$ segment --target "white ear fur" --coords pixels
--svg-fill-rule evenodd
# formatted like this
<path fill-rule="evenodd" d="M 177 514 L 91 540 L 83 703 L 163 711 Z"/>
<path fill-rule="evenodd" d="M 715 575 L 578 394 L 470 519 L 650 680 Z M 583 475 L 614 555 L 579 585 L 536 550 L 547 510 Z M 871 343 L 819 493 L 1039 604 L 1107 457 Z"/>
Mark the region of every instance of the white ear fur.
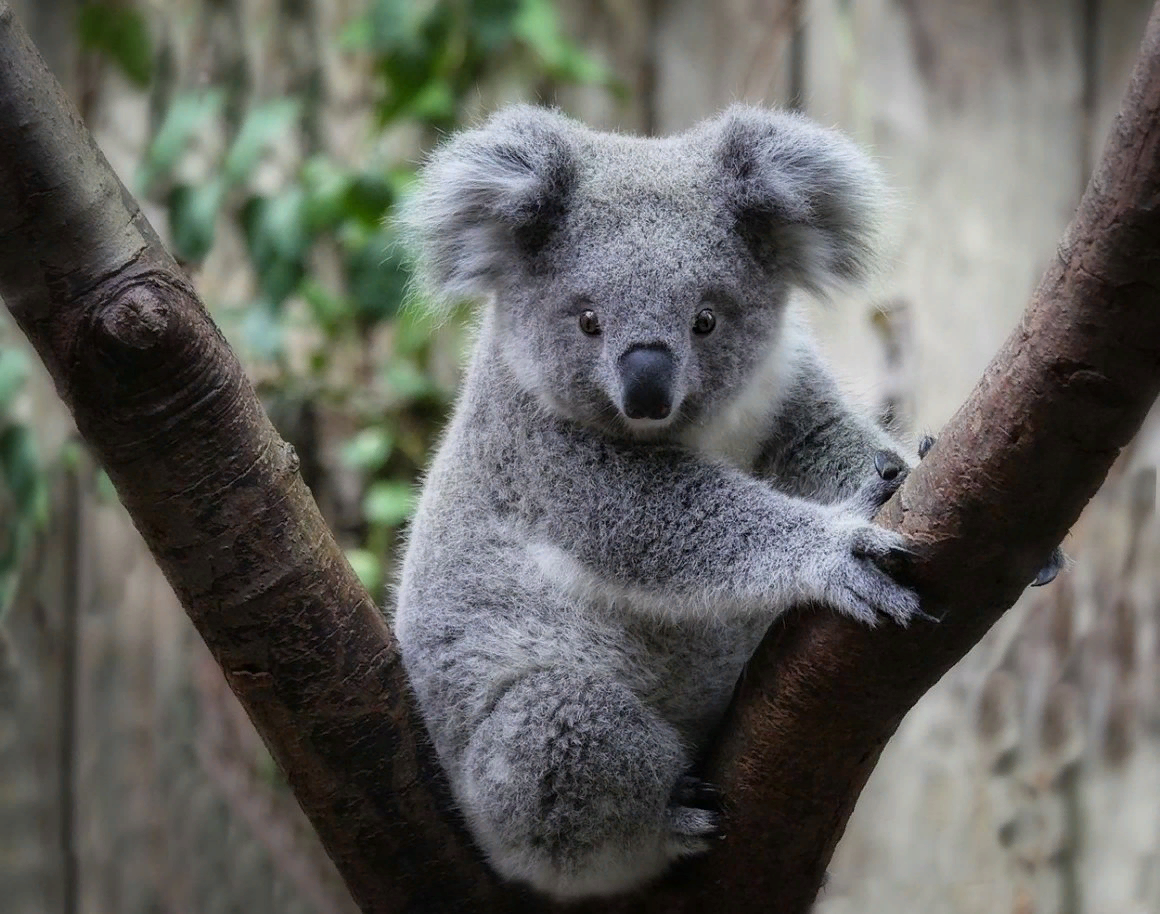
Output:
<path fill-rule="evenodd" d="M 887 193 L 877 168 L 863 151 L 839 132 L 826 129 L 799 115 L 735 104 L 704 127 L 717 133 L 716 154 L 725 179 L 727 205 L 733 207 L 737 228 L 758 258 L 785 272 L 800 286 L 821 295 L 834 286 L 864 280 L 874 264 Z"/>
<path fill-rule="evenodd" d="M 554 110 L 522 105 L 502 110 L 480 126 L 457 135 L 436 150 L 421 170 L 418 186 L 404 203 L 398 220 L 405 244 L 416 254 L 415 291 L 434 307 L 448 307 L 463 299 L 480 299 L 492 293 L 504 276 L 519 271 L 522 261 L 542 246 L 562 219 L 575 178 L 575 162 L 568 134 L 578 126 Z"/>

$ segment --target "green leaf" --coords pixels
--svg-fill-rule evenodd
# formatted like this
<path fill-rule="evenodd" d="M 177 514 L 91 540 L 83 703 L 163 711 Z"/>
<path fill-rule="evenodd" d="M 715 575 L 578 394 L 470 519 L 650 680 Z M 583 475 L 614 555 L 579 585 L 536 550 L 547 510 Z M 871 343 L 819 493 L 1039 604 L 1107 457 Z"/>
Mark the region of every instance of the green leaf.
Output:
<path fill-rule="evenodd" d="M 333 337 L 349 324 L 354 312 L 353 306 L 345 297 L 333 294 L 311 276 L 306 276 L 299 285 L 298 292 L 304 299 L 309 307 L 311 315 L 320 328 L 329 336 Z"/>
<path fill-rule="evenodd" d="M 225 195 L 225 183 L 219 178 L 201 186 L 179 185 L 171 191 L 168 200 L 170 232 L 175 250 L 180 257 L 188 261 L 199 262 L 208 254 L 213 242 L 217 217 Z"/>
<path fill-rule="evenodd" d="M 268 303 L 259 301 L 250 306 L 241 322 L 241 329 L 245 343 L 258 357 L 271 360 L 277 359 L 283 352 L 285 347 L 284 327 L 277 319 Z"/>
<path fill-rule="evenodd" d="M 298 121 L 301 109 L 300 103 L 296 100 L 283 98 L 270 101 L 256 106 L 248 112 L 228 153 L 223 168 L 223 176 L 228 184 L 240 184 L 249 178 L 269 145 L 278 140 Z"/>
<path fill-rule="evenodd" d="M 440 392 L 428 375 L 423 372 L 409 360 L 397 359 L 383 369 L 384 379 L 396 396 L 405 401 L 410 402 L 438 397 Z"/>
<path fill-rule="evenodd" d="M 338 42 L 340 48 L 344 50 L 360 50 L 370 47 L 374 37 L 373 27 L 369 16 L 360 16 L 347 24 L 339 33 Z"/>
<path fill-rule="evenodd" d="M 349 186 L 344 203 L 346 211 L 351 217 L 356 218 L 376 229 L 396 199 L 395 183 L 389 175 L 369 171 L 355 176 Z"/>
<path fill-rule="evenodd" d="M 510 42 L 513 36 L 513 24 L 522 7 L 520 0 L 471 0 L 469 7 L 469 27 L 471 36 L 484 53 L 494 53 Z"/>
<path fill-rule="evenodd" d="M 391 455 L 394 444 L 394 437 L 388 429 L 382 426 L 372 426 L 362 430 L 344 443 L 341 450 L 342 461 L 353 469 L 372 473 L 382 468 Z"/>
<path fill-rule="evenodd" d="M 397 527 L 410 517 L 415 507 L 415 495 L 411 484 L 392 480 L 378 481 L 370 486 L 363 500 L 363 513 L 369 523 L 389 527 Z"/>
<path fill-rule="evenodd" d="M 377 593 L 382 585 L 382 563 L 379 557 L 369 550 L 355 548 L 346 550 L 346 556 L 352 568 L 365 588 L 372 593 Z"/>
<path fill-rule="evenodd" d="M 513 25 L 515 33 L 541 61 L 555 78 L 564 81 L 585 84 L 597 84 L 608 83 L 612 80 L 606 68 L 565 38 L 561 31 L 555 9 L 550 0 L 521 0 L 519 13 Z"/>
<path fill-rule="evenodd" d="M 349 215 L 349 196 L 357 178 L 341 168 L 337 163 L 321 155 L 312 158 L 304 164 L 301 175 L 301 184 L 304 195 L 304 205 L 303 220 L 307 231 L 313 234 L 332 229 Z"/>
<path fill-rule="evenodd" d="M 148 86 L 153 74 L 153 54 L 149 30 L 142 14 L 135 9 L 98 3 L 87 3 L 79 9 L 77 27 L 81 47 L 107 56 L 132 83 L 141 88 Z"/>
<path fill-rule="evenodd" d="M 351 227 L 343 239 L 346 253 L 345 264 L 349 294 L 359 320 L 370 325 L 391 318 L 397 313 L 404 299 L 410 275 L 408 268 L 401 258 L 401 253 L 388 232 L 381 228 L 372 232 L 358 231 Z"/>
<path fill-rule="evenodd" d="M 306 212 L 304 190 L 299 186 L 292 186 L 280 195 L 266 198 L 254 196 L 244 207 L 241 219 L 248 247 L 264 297 L 274 306 L 278 306 L 296 290 L 305 273 L 304 260 L 310 246 L 311 240 L 304 224 Z"/>
<path fill-rule="evenodd" d="M 30 429 L 23 425 L 10 425 L 0 432 L 0 472 L 18 510 L 28 520 L 39 525 L 47 519 L 47 497 L 37 448 Z"/>
<path fill-rule="evenodd" d="M 26 380 L 30 365 L 28 357 L 23 350 L 12 348 L 0 349 L 0 407 L 7 407 L 22 388 Z"/>
<path fill-rule="evenodd" d="M 138 174 L 138 184 L 148 193 L 159 178 L 170 174 L 186 150 L 192 136 L 201 129 L 206 121 L 220 114 L 224 110 L 225 94 L 221 89 L 180 94 L 174 98 L 145 155 Z"/>

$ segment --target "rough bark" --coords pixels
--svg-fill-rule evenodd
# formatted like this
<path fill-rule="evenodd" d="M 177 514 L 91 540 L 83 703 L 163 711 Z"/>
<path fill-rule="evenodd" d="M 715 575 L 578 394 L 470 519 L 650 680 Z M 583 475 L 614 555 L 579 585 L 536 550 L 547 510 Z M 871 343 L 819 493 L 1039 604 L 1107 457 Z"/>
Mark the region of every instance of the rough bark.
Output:
<path fill-rule="evenodd" d="M 541 905 L 492 878 L 451 810 L 413 707 L 391 633 L 343 558 L 296 470 L 297 459 L 268 422 L 237 360 L 92 140 L 4 3 L 0 4 L 0 294 L 40 354 L 87 442 L 106 468 L 130 514 L 287 778 L 364 911 L 529 910 Z M 822 611 L 805 611 L 774 631 L 754 658 L 713 766 L 729 797 L 729 838 L 721 849 L 620 907 L 636 910 L 806 910 L 865 779 L 904 714 L 1010 605 L 1098 486 L 1160 391 L 1160 11 L 1155 11 L 1121 116 L 1072 225 L 1020 324 L 927 458 L 880 517 L 922 547 L 914 575 L 939 623 L 869 631 Z"/>

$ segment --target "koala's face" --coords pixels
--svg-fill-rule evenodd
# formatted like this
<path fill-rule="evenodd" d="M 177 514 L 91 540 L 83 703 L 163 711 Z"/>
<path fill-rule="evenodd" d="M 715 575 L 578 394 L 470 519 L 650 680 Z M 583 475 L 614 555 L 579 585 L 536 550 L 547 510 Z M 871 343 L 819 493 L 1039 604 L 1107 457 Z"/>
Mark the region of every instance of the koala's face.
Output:
<path fill-rule="evenodd" d="M 844 139 L 794 116 L 738 107 L 678 137 L 650 141 L 591 131 L 553 112 L 523 107 L 502 112 L 485 126 L 461 135 L 434 156 L 408 215 L 421 247 L 421 276 L 432 290 L 451 296 L 494 296 L 496 342 L 520 382 L 556 413 L 612 433 L 661 438 L 711 417 L 717 408 L 741 392 L 775 349 L 791 285 L 820 289 L 833 280 L 858 278 L 869 256 L 871 202 L 880 188 L 865 158 Z"/>
<path fill-rule="evenodd" d="M 606 430 L 653 437 L 668 434 L 713 413 L 714 406 L 742 388 L 776 340 L 787 291 L 785 278 L 760 266 L 723 212 L 713 210 L 714 189 L 706 182 L 707 162 L 671 167 L 666 181 L 656 179 L 667 150 L 629 141 L 581 171 L 556 231 L 497 294 L 497 327 L 500 345 L 523 382 L 558 413 Z"/>

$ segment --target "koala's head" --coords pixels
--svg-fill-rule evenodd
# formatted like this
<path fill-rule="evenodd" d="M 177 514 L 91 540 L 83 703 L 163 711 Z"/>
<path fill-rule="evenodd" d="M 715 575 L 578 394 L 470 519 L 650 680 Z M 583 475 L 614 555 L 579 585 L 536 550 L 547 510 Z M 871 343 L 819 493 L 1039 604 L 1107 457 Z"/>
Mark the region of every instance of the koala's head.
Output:
<path fill-rule="evenodd" d="M 432 155 L 403 217 L 418 254 L 417 282 L 429 300 L 451 302 L 469 297 L 494 302 L 493 341 L 521 383 L 543 403 L 562 415 L 616 433 L 659 437 L 705 419 L 742 389 L 776 347 L 790 290 L 796 286 L 816 292 L 863 277 L 871 261 L 876 209 L 883 192 L 875 168 L 850 141 L 797 115 L 737 106 L 677 137 L 646 139 L 596 132 L 552 110 L 521 106 L 503 110 L 479 127 L 456 135 Z"/>

